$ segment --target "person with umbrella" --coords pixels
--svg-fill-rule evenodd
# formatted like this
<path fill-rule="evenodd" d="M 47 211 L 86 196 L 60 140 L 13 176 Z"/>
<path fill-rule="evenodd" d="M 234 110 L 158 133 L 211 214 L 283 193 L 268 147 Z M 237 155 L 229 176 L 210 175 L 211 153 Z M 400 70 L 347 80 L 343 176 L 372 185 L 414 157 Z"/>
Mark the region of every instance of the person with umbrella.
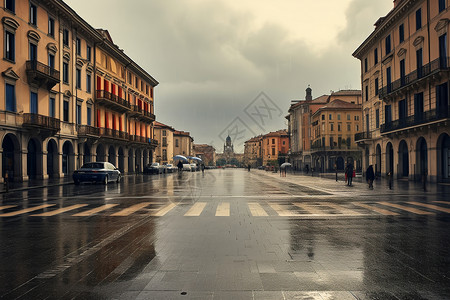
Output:
<path fill-rule="evenodd" d="M 366 181 L 367 181 L 369 185 L 369 189 L 373 190 L 373 182 L 375 178 L 374 170 L 372 165 L 369 165 L 369 166 L 366 171 Z"/>

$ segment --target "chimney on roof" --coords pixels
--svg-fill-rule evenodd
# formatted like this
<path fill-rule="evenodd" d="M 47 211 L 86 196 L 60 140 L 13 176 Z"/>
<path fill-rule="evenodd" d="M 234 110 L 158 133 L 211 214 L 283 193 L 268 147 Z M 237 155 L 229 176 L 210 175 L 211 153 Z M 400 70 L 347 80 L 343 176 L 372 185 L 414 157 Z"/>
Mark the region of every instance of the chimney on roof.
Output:
<path fill-rule="evenodd" d="M 306 95 L 305 100 L 312 100 L 312 90 L 308 84 L 308 88 L 306 90 Z"/>

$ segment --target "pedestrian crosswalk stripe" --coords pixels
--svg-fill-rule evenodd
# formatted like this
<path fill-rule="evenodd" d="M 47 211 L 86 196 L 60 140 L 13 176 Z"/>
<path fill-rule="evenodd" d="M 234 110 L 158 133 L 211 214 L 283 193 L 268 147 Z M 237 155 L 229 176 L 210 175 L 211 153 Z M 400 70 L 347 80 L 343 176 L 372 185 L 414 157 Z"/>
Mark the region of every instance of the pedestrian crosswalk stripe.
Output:
<path fill-rule="evenodd" d="M 271 203 L 270 202 L 270 207 L 276 211 L 279 216 L 287 216 L 285 217 L 298 216 L 299 214 L 297 212 L 288 210 L 284 208 L 286 206 L 284 205 L 277 204 Z"/>
<path fill-rule="evenodd" d="M 141 202 L 143 203 L 136 204 L 122 210 L 113 214 L 110 215 L 112 216 L 128 216 L 151 204 L 151 202 Z"/>
<path fill-rule="evenodd" d="M 218 205 L 215 216 L 230 216 L 230 203 L 228 202 L 223 202 Z"/>
<path fill-rule="evenodd" d="M 389 215 L 394 216 L 399 215 L 398 213 L 394 212 L 384 209 L 374 206 L 369 205 L 362 203 L 353 202 L 353 205 L 359 206 L 367 209 L 370 210 L 377 212 L 384 215 Z"/>
<path fill-rule="evenodd" d="M 2 210 L 15 207 L 18 205 L 7 205 L 5 206 L 0 206 L 0 210 Z"/>
<path fill-rule="evenodd" d="M 382 205 L 389 206 L 399 209 L 407 211 L 413 213 L 421 215 L 431 215 L 435 213 L 428 212 L 414 208 L 401 205 L 387 202 L 382 201 L 384 202 L 377 202 Z"/>
<path fill-rule="evenodd" d="M 207 203 L 205 202 L 196 202 L 187 213 L 184 214 L 184 216 L 200 216 L 200 215 L 204 209 Z"/>
<path fill-rule="evenodd" d="M 407 202 L 407 203 L 419 206 L 422 206 L 431 209 L 443 212 L 450 213 L 450 209 L 434 205 L 422 203 L 417 202 L 413 201 L 409 202 Z"/>
<path fill-rule="evenodd" d="M 450 202 L 448 201 L 432 201 L 435 203 L 445 204 L 449 204 L 450 206 Z"/>
<path fill-rule="evenodd" d="M 311 214 L 322 214 L 322 211 L 317 208 L 314 206 L 309 204 L 301 203 L 292 203 L 296 206 L 302 209 Z"/>
<path fill-rule="evenodd" d="M 98 213 L 105 210 L 109 209 L 118 205 L 119 204 L 106 204 L 104 205 L 99 207 L 83 212 L 78 213 L 73 215 L 73 216 L 77 216 L 81 217 L 86 216 L 90 216 Z"/>
<path fill-rule="evenodd" d="M 42 209 L 48 207 L 56 205 L 54 204 L 43 204 L 45 205 L 35 206 L 37 207 L 32 207 L 24 209 L 18 211 L 1 214 L 0 213 L 0 217 L 7 217 L 14 216 L 27 213 L 30 212 Z"/>
<path fill-rule="evenodd" d="M 354 211 L 350 209 L 348 209 L 340 205 L 328 202 L 319 202 L 319 204 L 327 206 L 332 208 L 336 210 L 342 214 L 349 215 L 361 215 L 361 213 Z"/>
<path fill-rule="evenodd" d="M 259 203 L 257 203 L 251 202 L 253 203 L 248 203 L 248 206 L 253 217 L 254 216 L 268 216 L 267 212 L 265 211 Z"/>
<path fill-rule="evenodd" d="M 31 215 L 32 216 L 41 216 L 43 217 L 52 216 L 65 212 L 83 207 L 89 205 L 87 204 L 76 204 L 78 205 L 74 205 L 66 207 L 51 211 L 39 214 Z"/>
<path fill-rule="evenodd" d="M 163 216 L 173 209 L 174 207 L 175 209 L 176 205 L 177 204 L 171 203 L 161 209 L 155 213 L 152 214 L 152 216 Z"/>

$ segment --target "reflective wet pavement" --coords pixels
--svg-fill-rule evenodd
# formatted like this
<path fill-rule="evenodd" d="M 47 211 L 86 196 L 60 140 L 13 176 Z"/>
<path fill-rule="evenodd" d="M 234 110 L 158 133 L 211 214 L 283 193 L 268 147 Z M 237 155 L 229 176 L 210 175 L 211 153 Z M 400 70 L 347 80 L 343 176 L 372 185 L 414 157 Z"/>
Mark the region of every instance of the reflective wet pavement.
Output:
<path fill-rule="evenodd" d="M 0 204 L 0 247 L 1 251 L 0 296 L 7 299 L 295 299 L 450 299 L 450 203 L 448 186 L 430 187 L 433 191 L 425 193 L 419 187 L 400 183 L 391 191 L 381 182 L 371 192 L 364 183 L 355 183 L 353 187 L 328 179 L 294 176 L 281 178 L 276 174 L 255 170 L 250 171 L 226 170 L 153 176 L 127 176 L 120 185 L 62 185 L 3 194 Z"/>

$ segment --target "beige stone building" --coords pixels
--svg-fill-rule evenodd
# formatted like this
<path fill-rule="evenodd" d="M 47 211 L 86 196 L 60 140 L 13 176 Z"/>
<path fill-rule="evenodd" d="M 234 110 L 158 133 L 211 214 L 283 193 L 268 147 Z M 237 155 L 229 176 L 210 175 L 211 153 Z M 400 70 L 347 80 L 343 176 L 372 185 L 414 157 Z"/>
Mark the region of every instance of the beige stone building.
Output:
<path fill-rule="evenodd" d="M 344 170 L 346 164 L 350 163 L 354 166 L 356 170 L 361 170 L 361 152 L 354 140 L 355 133 L 359 131 L 361 123 L 361 105 L 337 99 L 318 109 L 312 116 L 312 144 L 311 148 L 312 162 L 312 167 L 319 172 L 330 172 L 336 169 L 340 170 Z"/>
<path fill-rule="evenodd" d="M 262 136 L 258 136 L 252 138 L 244 143 L 244 155 L 243 164 L 246 166 L 250 165 L 251 167 L 256 168 L 263 165 L 262 154 Z"/>
<path fill-rule="evenodd" d="M 190 136 L 190 132 L 178 131 L 176 130 L 173 134 L 174 142 L 173 155 L 193 156 L 193 152 L 194 138 Z"/>
<path fill-rule="evenodd" d="M 361 104 L 361 91 L 357 90 L 344 90 L 333 92 L 329 95 L 323 95 L 313 99 L 312 94 L 312 90 L 309 86 L 306 90 L 306 95 L 305 100 L 293 100 L 289 110 L 289 114 L 286 118 L 288 121 L 288 128 L 290 140 L 290 149 L 289 160 L 295 170 L 303 170 L 307 165 L 308 168 L 315 167 L 319 170 L 327 171 L 330 167 L 334 167 L 334 163 L 338 160 L 341 161 L 347 159 L 347 156 L 336 156 L 338 153 L 330 154 L 326 154 L 326 150 L 318 148 L 319 144 L 314 136 L 313 127 L 313 117 L 318 110 L 336 100 L 351 104 Z M 352 159 L 361 156 L 359 155 L 348 156 Z M 339 141 L 339 134 L 335 134 L 336 141 Z M 351 127 L 352 130 L 357 130 L 356 127 Z M 341 140 L 344 137 L 340 134 Z M 330 120 L 323 120 L 327 122 Z"/>
<path fill-rule="evenodd" d="M 396 0 L 393 9 L 375 23 L 375 29 L 352 55 L 361 61 L 361 78 L 363 94 L 363 126 L 356 136 L 356 140 L 363 150 L 364 155 L 363 164 L 365 169 L 369 164 L 374 165 L 376 172 L 384 176 L 390 171 L 395 178 L 403 178 L 411 180 L 420 180 L 423 174 L 428 174 L 428 178 L 434 182 L 450 182 L 450 136 L 449 85 L 449 44 L 448 32 L 450 28 L 450 12 L 447 1 Z"/>
<path fill-rule="evenodd" d="M 194 156 L 201 158 L 203 162 L 206 166 L 215 166 L 216 164 L 216 151 L 214 147 L 210 145 L 204 144 L 194 144 L 193 147 Z"/>
<path fill-rule="evenodd" d="M 115 45 L 107 31 L 94 29 L 61 0 L 11 1 L 2 1 L 1 17 L 3 30 L 3 41 L 0 46 L 3 58 L 0 62 L 0 93 L 4 96 L 0 102 L 1 181 L 8 174 L 9 180 L 23 181 L 32 178 L 43 178 L 68 176 L 85 161 L 103 160 L 112 162 L 124 172 L 133 172 L 149 160 L 157 143 L 152 138 L 152 123 L 155 118 L 153 108 L 153 89 L 159 83 Z"/>
<path fill-rule="evenodd" d="M 173 164 L 174 148 L 174 134 L 175 130 L 174 128 L 159 122 L 155 121 L 154 124 L 154 139 L 159 141 L 158 145 L 155 151 L 155 161 L 161 164 Z"/>

